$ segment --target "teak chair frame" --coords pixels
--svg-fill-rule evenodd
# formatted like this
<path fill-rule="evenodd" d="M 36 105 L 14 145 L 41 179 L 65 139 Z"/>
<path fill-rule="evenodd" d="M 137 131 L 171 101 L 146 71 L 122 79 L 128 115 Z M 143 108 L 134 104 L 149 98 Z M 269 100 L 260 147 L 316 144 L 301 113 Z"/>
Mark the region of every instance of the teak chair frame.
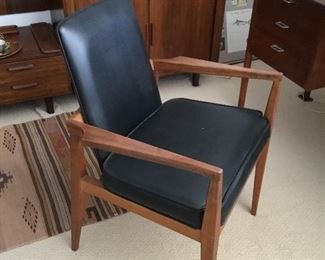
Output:
<path fill-rule="evenodd" d="M 140 142 L 84 123 L 80 114 L 78 114 L 68 121 L 68 127 L 70 134 L 71 164 L 71 198 L 72 246 L 72 250 L 77 250 L 79 245 L 86 195 L 94 195 L 164 226 L 195 240 L 201 243 L 201 260 L 216 260 L 219 237 L 222 230 L 221 221 L 222 189 L 223 170 L 218 167 Z M 201 175 L 210 177 L 210 183 L 205 211 L 201 229 L 194 229 L 182 223 L 119 196 L 103 188 L 101 182 L 86 175 L 86 168 L 84 156 L 84 146 L 88 146 L 135 158 L 182 169 Z M 155 75 L 158 77 L 159 71 L 182 72 L 239 77 L 243 79 L 255 79 L 268 80 L 273 82 L 268 99 L 264 115 L 269 121 L 272 129 L 278 99 L 280 83 L 282 79 L 282 73 L 258 70 L 228 65 L 185 57 L 176 58 L 155 60 L 151 61 Z M 269 145 L 269 141 L 261 152 L 257 161 L 251 214 L 256 215 Z M 241 106 L 245 105 L 241 101 Z"/>

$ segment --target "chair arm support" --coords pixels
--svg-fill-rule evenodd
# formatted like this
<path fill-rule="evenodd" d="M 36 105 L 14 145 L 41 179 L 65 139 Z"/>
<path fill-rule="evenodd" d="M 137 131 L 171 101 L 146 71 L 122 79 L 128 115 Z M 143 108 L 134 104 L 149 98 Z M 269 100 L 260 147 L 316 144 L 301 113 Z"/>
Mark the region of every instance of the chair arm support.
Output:
<path fill-rule="evenodd" d="M 161 59 L 151 60 L 155 71 L 166 71 L 190 73 L 206 74 L 213 75 L 228 76 L 244 78 L 257 79 L 269 80 L 274 81 L 281 81 L 283 74 L 279 72 L 274 71 L 268 71 L 245 68 L 237 66 L 219 63 L 198 59 L 180 56 L 175 58 L 165 59 Z"/>
<path fill-rule="evenodd" d="M 164 71 L 183 72 L 216 75 L 237 77 L 251 79 L 257 79 L 273 81 L 273 84 L 268 98 L 266 107 L 264 115 L 267 117 L 270 123 L 271 127 L 273 127 L 275 112 L 277 105 L 279 97 L 279 93 L 280 83 L 282 81 L 283 75 L 282 73 L 275 71 L 270 71 L 258 70 L 249 68 L 245 68 L 237 66 L 218 63 L 204 60 L 180 56 L 175 58 L 165 59 L 160 59 L 152 60 L 151 63 L 155 71 Z"/>
<path fill-rule="evenodd" d="M 135 158 L 181 169 L 193 172 L 200 175 L 212 177 L 215 180 L 219 181 L 223 172 L 221 168 L 184 156 L 144 143 L 127 137 L 98 128 L 91 126 L 80 121 L 81 116 L 76 116 L 68 121 L 68 125 L 70 134 L 81 139 L 82 143 L 91 147 L 112 152 L 126 156 Z"/>

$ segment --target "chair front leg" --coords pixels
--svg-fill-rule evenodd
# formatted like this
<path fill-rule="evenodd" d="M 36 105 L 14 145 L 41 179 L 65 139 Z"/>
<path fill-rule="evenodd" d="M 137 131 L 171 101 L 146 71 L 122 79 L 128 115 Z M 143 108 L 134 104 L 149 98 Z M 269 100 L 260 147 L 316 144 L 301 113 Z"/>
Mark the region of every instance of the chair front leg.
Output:
<path fill-rule="evenodd" d="M 209 190 L 206 207 L 204 215 L 201 233 L 201 260 L 216 260 L 217 256 L 218 247 L 219 239 L 221 231 L 221 220 L 222 186 L 222 177 L 218 180 L 211 177 Z"/>
<path fill-rule="evenodd" d="M 84 148 L 80 137 L 71 134 L 70 140 L 71 162 L 71 174 L 70 178 L 71 188 L 71 246 L 73 251 L 78 251 L 82 225 L 84 218 L 84 210 L 86 195 L 81 188 L 81 181 L 82 177 L 86 174 L 86 168 L 84 156 Z"/>
<path fill-rule="evenodd" d="M 260 196 L 261 189 L 264 175 L 266 162 L 268 153 L 269 145 L 269 143 L 267 143 L 263 149 L 257 162 L 256 166 L 254 184 L 253 196 L 251 212 L 252 215 L 256 216 L 258 204 Z"/>

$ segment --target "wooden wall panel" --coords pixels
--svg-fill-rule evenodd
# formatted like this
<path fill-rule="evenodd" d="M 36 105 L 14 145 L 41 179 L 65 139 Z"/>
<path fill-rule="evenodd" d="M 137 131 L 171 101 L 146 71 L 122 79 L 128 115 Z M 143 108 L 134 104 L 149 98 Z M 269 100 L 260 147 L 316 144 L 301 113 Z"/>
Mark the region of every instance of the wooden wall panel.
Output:
<path fill-rule="evenodd" d="M 6 13 L 6 4 L 5 0 L 0 0 L 0 15 L 2 15 Z"/>
<path fill-rule="evenodd" d="M 150 1 L 150 19 L 153 33 L 150 48 L 150 56 L 153 58 L 167 58 L 180 55 L 210 60 L 211 49 L 215 12 L 216 0 L 186 0 L 186 4 L 183 0 L 165 0 L 163 1 Z"/>
<path fill-rule="evenodd" d="M 53 10 L 56 9 L 61 9 L 63 6 L 63 1 L 61 0 L 49 0 L 49 9 Z"/>
<path fill-rule="evenodd" d="M 138 21 L 142 34 L 143 38 L 145 42 L 146 46 L 148 46 L 148 42 L 149 16 L 149 1 L 151 0 L 133 0 L 135 10 Z"/>
<path fill-rule="evenodd" d="M 220 45 L 222 32 L 224 20 L 225 6 L 225 0 L 216 0 L 215 16 L 214 23 L 214 27 L 212 39 L 211 51 L 210 60 L 217 62 L 219 61 L 220 49 Z"/>
<path fill-rule="evenodd" d="M 81 8 L 85 7 L 89 5 L 97 2 L 97 0 L 77 0 L 79 1 L 74 1 L 75 3 L 75 9 L 77 10 Z"/>
<path fill-rule="evenodd" d="M 149 1 L 151 0 L 133 0 L 135 10 L 138 20 L 141 31 L 146 45 L 147 47 L 148 39 L 148 34 L 149 12 Z M 63 0 L 64 9 L 66 15 L 70 15 L 71 14 L 75 11 L 79 9 L 87 6 L 96 2 L 98 1 L 96 0 Z"/>

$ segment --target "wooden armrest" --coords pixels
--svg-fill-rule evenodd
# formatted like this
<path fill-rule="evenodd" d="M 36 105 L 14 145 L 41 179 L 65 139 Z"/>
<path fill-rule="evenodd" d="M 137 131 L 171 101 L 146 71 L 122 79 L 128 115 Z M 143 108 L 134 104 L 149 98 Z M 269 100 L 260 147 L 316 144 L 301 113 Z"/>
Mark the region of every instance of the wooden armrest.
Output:
<path fill-rule="evenodd" d="M 219 180 L 223 170 L 215 166 L 187 157 L 147 144 L 127 137 L 123 136 L 83 123 L 81 115 L 77 115 L 68 121 L 69 133 L 80 138 L 84 145 L 87 145 L 93 148 L 110 151 L 111 152 L 139 159 L 156 163 L 181 169 L 193 172 L 202 175 L 212 177 L 217 180 Z"/>
<path fill-rule="evenodd" d="M 238 77 L 243 78 L 268 80 L 273 81 L 273 83 L 267 103 L 265 111 L 265 115 L 269 120 L 271 127 L 273 126 L 275 111 L 278 101 L 279 97 L 279 93 L 280 83 L 283 77 L 282 73 L 275 71 L 270 71 L 258 70 L 249 68 L 245 68 L 237 66 L 224 64 L 203 60 L 192 58 L 180 56 L 175 58 L 165 59 L 160 59 L 152 60 L 151 62 L 155 71 L 162 71 L 185 72 L 203 74 L 216 75 Z"/>
<path fill-rule="evenodd" d="M 283 74 L 279 72 L 273 71 L 268 71 L 245 68 L 237 66 L 218 63 L 199 59 L 192 58 L 180 56 L 175 58 L 165 59 L 157 59 L 152 61 L 155 71 L 165 71 L 182 72 L 203 74 L 238 77 L 243 78 L 259 79 L 275 81 L 281 81 Z"/>

